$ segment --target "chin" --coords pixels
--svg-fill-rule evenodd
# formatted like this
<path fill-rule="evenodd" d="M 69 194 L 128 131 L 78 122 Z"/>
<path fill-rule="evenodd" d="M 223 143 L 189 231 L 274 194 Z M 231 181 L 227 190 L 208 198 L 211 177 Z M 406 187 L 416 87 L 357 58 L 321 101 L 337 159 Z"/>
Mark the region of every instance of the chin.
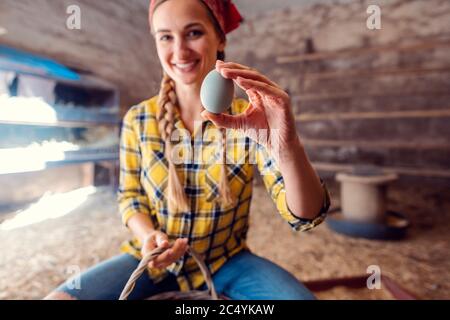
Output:
<path fill-rule="evenodd" d="M 196 74 L 197 75 L 182 75 L 171 73 L 168 75 L 173 79 L 175 83 L 180 83 L 185 85 L 189 85 L 194 84 L 200 81 L 200 75 Z"/>

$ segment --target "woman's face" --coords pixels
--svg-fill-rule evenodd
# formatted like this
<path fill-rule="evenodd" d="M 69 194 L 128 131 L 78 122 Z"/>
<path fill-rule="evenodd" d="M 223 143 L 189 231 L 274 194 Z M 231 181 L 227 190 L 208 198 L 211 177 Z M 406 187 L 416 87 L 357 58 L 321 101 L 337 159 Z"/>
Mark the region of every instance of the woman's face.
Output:
<path fill-rule="evenodd" d="M 218 51 L 223 51 L 225 47 L 225 43 L 220 40 L 209 16 L 207 10 L 199 0 L 170 0 L 164 2 L 157 7 L 152 18 L 152 31 L 155 37 L 157 50 L 160 61 L 164 70 L 176 83 L 191 84 L 201 84 L 207 73 L 214 68 Z"/>

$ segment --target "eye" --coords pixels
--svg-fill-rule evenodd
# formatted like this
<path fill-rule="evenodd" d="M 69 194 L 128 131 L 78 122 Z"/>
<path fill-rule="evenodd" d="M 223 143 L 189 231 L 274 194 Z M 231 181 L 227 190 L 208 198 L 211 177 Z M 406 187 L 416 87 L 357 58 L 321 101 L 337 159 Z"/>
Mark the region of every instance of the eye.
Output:
<path fill-rule="evenodd" d="M 199 30 L 192 30 L 188 32 L 188 37 L 193 38 L 197 38 L 203 35 L 204 34 L 203 31 Z"/>
<path fill-rule="evenodd" d="M 171 39 L 171 36 L 169 35 L 163 35 L 160 37 L 160 41 L 167 41 Z"/>

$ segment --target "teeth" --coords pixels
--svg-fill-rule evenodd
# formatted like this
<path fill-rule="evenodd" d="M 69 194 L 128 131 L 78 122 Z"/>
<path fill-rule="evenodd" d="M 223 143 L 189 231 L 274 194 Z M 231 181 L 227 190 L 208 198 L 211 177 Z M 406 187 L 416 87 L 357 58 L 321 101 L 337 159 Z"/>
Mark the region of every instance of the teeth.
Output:
<path fill-rule="evenodd" d="M 175 66 L 182 69 L 186 69 L 193 66 L 196 63 L 194 62 L 189 62 L 191 63 L 179 64 L 175 64 Z"/>

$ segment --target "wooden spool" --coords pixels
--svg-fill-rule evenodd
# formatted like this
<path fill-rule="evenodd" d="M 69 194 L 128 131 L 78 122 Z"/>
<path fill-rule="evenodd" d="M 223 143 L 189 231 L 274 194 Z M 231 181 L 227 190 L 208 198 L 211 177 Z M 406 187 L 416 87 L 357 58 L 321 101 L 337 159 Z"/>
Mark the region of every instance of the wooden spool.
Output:
<path fill-rule="evenodd" d="M 393 173 L 385 173 L 375 167 L 357 167 L 350 173 L 338 173 L 335 179 L 341 183 L 341 206 L 343 215 L 347 219 L 353 221 L 384 224 L 387 210 L 386 197 L 386 188 L 389 183 L 398 179 L 398 175 Z"/>

